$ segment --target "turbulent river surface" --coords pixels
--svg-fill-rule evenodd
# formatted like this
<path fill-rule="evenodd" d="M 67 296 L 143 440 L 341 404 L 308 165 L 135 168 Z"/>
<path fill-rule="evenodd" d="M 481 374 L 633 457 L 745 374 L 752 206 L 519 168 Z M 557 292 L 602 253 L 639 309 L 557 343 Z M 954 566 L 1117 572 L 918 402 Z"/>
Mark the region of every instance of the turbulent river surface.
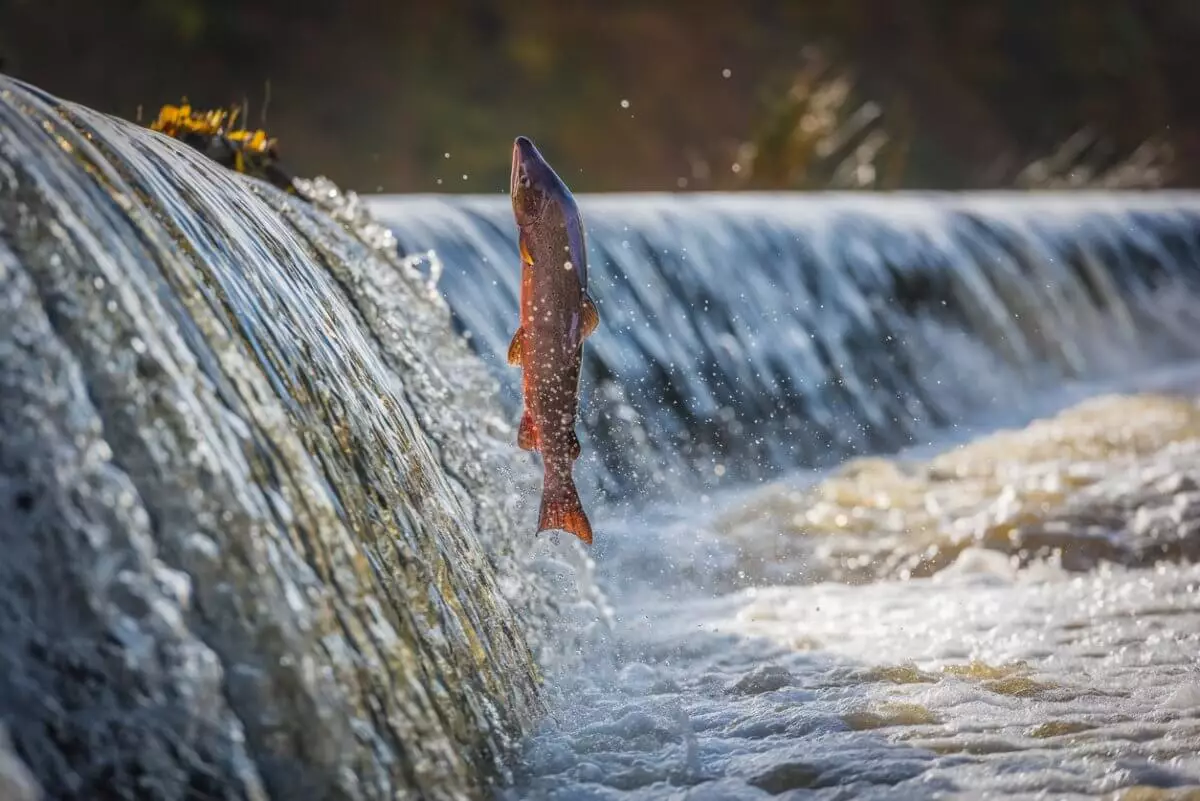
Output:
<path fill-rule="evenodd" d="M 532 536 L 540 482 L 536 459 L 515 448 L 516 373 L 500 359 L 516 322 L 517 251 L 504 197 L 353 197 L 318 179 L 291 195 L 218 167 L 178 142 L 0 77 L 0 573 L 0 799 L 612 799 L 1090 797 L 1179 800 L 1200 794 L 1200 527 L 1200 197 L 1195 194 L 583 196 L 600 327 L 586 349 L 579 477 L 597 527 L 591 550 L 568 537 Z"/>
<path fill-rule="evenodd" d="M 588 670 L 556 679 L 552 715 L 525 752 L 521 785 L 504 799 L 1083 798 L 1124 790 L 1119 799 L 1194 798 L 1200 791 L 1200 568 L 1179 562 L 1200 552 L 1200 405 L 1174 394 L 1104 395 L 1015 432 L 1004 432 L 909 459 L 864 460 L 823 475 L 805 474 L 735 494 L 648 519 L 637 514 L 603 527 L 616 543 L 597 559 L 616 608 L 613 637 L 591 653 Z"/>
<path fill-rule="evenodd" d="M 527 743 L 516 782 L 501 799 L 1034 798 L 1189 798 L 1200 792 L 1200 569 L 1200 419 L 1196 289 L 1200 282 L 1200 205 L 1194 196 L 993 196 L 977 197 L 583 197 L 602 328 L 589 344 L 584 423 L 593 460 L 579 463 L 602 509 L 593 555 L 612 623 L 583 650 L 583 668 L 550 672 L 550 716 Z M 504 384 L 510 417 L 517 412 L 516 375 L 501 358 L 515 318 L 517 256 L 503 199 L 373 198 L 372 208 L 408 252 L 435 250 L 437 279 L 466 335 Z"/>

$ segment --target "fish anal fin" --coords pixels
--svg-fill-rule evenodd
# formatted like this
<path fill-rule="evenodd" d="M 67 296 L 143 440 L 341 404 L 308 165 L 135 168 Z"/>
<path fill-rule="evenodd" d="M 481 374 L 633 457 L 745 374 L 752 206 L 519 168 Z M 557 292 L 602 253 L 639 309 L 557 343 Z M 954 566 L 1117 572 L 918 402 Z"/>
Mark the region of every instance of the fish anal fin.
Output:
<path fill-rule="evenodd" d="M 522 449 L 528 451 L 535 451 L 539 449 L 538 434 L 537 429 L 529 412 L 525 411 L 522 416 L 520 421 L 518 433 L 518 446 Z"/>
<path fill-rule="evenodd" d="M 507 361 L 509 365 L 518 366 L 522 365 L 523 349 L 523 338 L 524 340 L 523 328 L 519 327 L 514 334 L 507 351 Z"/>
<path fill-rule="evenodd" d="M 582 308 L 582 337 L 586 339 L 598 326 L 600 321 L 598 311 L 594 303 L 586 293 L 583 295 Z"/>
<path fill-rule="evenodd" d="M 544 489 L 539 518 L 538 531 L 553 530 L 561 530 L 573 534 L 586 544 L 591 544 L 593 537 L 591 525 L 583 508 L 576 488 L 570 477 L 566 476 L 551 485 L 549 479 Z"/>

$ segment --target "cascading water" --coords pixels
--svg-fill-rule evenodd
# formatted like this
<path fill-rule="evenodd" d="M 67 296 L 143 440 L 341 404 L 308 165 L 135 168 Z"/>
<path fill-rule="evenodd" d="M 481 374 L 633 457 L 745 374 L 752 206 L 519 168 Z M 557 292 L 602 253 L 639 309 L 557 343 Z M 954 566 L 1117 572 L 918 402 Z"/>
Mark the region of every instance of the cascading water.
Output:
<path fill-rule="evenodd" d="M 780 471 L 908 445 L 932 425 L 952 423 L 987 405 L 1015 404 L 1031 392 L 1065 378 L 1095 377 L 1126 369 L 1131 359 L 1165 361 L 1200 353 L 1195 306 L 1185 301 L 1199 284 L 1200 197 L 1194 195 L 822 196 L 618 195 L 580 198 L 589 234 L 590 283 L 602 316 L 602 328 L 585 349 L 583 426 L 602 466 L 593 473 L 611 494 L 642 493 L 673 475 L 729 485 Z M 370 209 L 394 231 L 403 252 L 436 251 L 443 265 L 438 284 L 480 355 L 494 364 L 514 413 L 518 372 L 502 362 L 517 316 L 518 260 L 511 210 L 506 198 L 374 197 Z"/>
<path fill-rule="evenodd" d="M 489 378 L 451 330 L 444 308 L 413 267 L 378 249 L 384 231 L 346 230 L 316 207 L 221 168 L 173 140 L 0 78 L 0 548 L 0 715 L 17 753 L 50 798 L 384 799 L 478 797 L 540 708 L 532 646 L 541 649 L 546 628 L 577 595 L 539 582 L 517 533 L 532 521 L 512 500 L 535 476 L 514 457 Z"/>
<path fill-rule="evenodd" d="M 1145 195 L 581 196 L 589 237 L 590 283 L 603 323 L 585 348 L 582 476 L 601 508 L 592 555 L 613 610 L 611 636 L 585 650 L 584 670 L 554 671 L 548 686 L 552 714 L 526 747 L 516 787 L 501 793 L 505 801 L 740 801 L 872 798 L 1081 798 L 1128 788 L 1132 798 L 1175 799 L 1173 788 L 1200 787 L 1200 571 L 1200 424 L 1200 407 L 1192 400 L 1151 395 L 1095 400 L 1019 431 L 964 441 L 1001 423 L 1018 425 L 1108 389 L 1195 393 L 1200 323 L 1200 195 Z M 518 376 L 502 359 L 517 318 L 518 261 L 510 209 L 504 198 L 384 197 L 369 202 L 405 253 L 436 251 L 435 278 L 463 332 L 503 384 L 510 420 L 519 413 Z M 828 472 L 839 460 L 900 449 L 902 459 L 861 458 Z"/>
<path fill-rule="evenodd" d="M 0 78 L 0 793 L 34 782 L 51 798 L 479 798 L 530 727 L 508 799 L 669 799 L 1078 797 L 1143 785 L 1137 799 L 1200 783 L 1200 408 L 1186 399 L 1138 398 L 1097 402 L 1016 433 L 935 455 L 941 428 L 1044 411 L 1034 396 L 1195 356 L 1200 198 L 1190 194 L 1008 196 L 612 196 L 583 198 L 602 328 L 588 341 L 583 440 L 595 492 L 596 566 L 572 539 L 531 536 L 538 488 L 534 459 L 515 449 L 516 373 L 501 362 L 516 319 L 517 253 L 510 212 L 503 198 L 371 199 L 368 205 L 396 236 L 362 219 L 348 198 L 306 182 L 313 205 L 214 166 L 185 146 Z M 794 470 L 910 445 L 905 461 L 862 459 L 830 474 Z M 429 276 L 393 253 L 436 251 Z M 452 329 L 450 309 L 482 362 Z"/>

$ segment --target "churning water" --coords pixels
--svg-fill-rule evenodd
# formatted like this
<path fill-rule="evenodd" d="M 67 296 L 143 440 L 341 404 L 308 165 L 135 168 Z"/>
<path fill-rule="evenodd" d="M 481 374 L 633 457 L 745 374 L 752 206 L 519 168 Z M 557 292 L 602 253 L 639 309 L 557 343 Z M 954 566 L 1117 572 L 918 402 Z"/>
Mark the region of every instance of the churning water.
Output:
<path fill-rule="evenodd" d="M 597 545 L 586 554 L 571 538 L 533 537 L 537 463 L 515 447 L 516 373 L 500 360 L 516 320 L 517 251 L 504 198 L 373 198 L 364 206 L 320 181 L 303 185 L 311 203 L 216 167 L 179 143 L 0 78 L 0 615 L 0 794 L 79 799 L 713 799 L 1002 796 L 1172 798 L 1200 784 L 1200 572 L 1200 409 L 1195 405 L 1200 198 L 1192 194 L 997 196 L 619 196 L 583 198 L 602 325 L 586 350 L 582 476 L 597 525 Z"/>
<path fill-rule="evenodd" d="M 586 350 L 584 426 L 593 460 L 579 465 L 608 509 L 592 553 L 612 610 L 612 633 L 584 653 L 585 668 L 551 673 L 551 716 L 530 740 L 511 799 L 658 799 L 1074 797 L 1123 790 L 1151 799 L 1200 783 L 1200 572 L 1188 565 L 1200 554 L 1200 407 L 1196 406 L 1200 269 L 1200 201 L 1193 195 L 848 196 L 619 196 L 581 199 L 590 235 L 592 289 L 604 323 Z M 437 251 L 442 288 L 461 328 L 504 385 L 509 416 L 517 413 L 516 372 L 502 362 L 516 312 L 518 260 L 505 199 L 374 198 L 372 208 L 408 252 Z"/>
<path fill-rule="evenodd" d="M 591 654 L 590 670 L 557 675 L 551 716 L 525 751 L 521 784 L 505 799 L 1083 798 L 1124 789 L 1123 798 L 1193 798 L 1200 779 L 1200 571 L 1192 564 L 1200 550 L 1200 405 L 1169 395 L 1103 396 L 1022 430 L 983 438 L 930 459 L 864 460 L 828 475 L 795 476 L 704 504 L 710 511 L 681 511 L 649 521 L 637 516 L 600 528 L 615 544 L 598 558 L 605 586 L 614 588 L 614 636 Z"/>

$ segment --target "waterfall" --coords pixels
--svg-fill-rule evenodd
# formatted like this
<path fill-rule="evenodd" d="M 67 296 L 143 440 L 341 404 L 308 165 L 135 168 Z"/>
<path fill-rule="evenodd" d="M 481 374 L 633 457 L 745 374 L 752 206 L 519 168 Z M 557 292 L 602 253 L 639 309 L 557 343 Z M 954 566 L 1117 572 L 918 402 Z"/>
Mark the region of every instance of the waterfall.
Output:
<path fill-rule="evenodd" d="M 48 798 L 283 799 L 481 798 L 506 775 L 513 751 L 542 715 L 541 670 L 569 670 L 593 634 L 604 636 L 607 606 L 580 545 L 532 536 L 540 478 L 535 459 L 515 448 L 518 374 L 502 357 L 517 321 L 518 251 L 505 197 L 376 197 L 366 203 L 383 228 L 359 218 L 354 199 L 316 182 L 309 202 L 219 167 L 175 141 L 0 77 L 0 574 L 0 788 L 36 779 Z M 659 492 L 688 505 L 709 485 L 734 486 L 792 469 L 902 447 L 980 411 L 1021 404 L 1038 389 L 1196 356 L 1200 195 L 1154 194 L 831 195 L 621 195 L 581 197 L 601 326 L 585 348 L 581 472 L 602 519 L 605 499 L 644 503 Z"/>
<path fill-rule="evenodd" d="M 1070 379 L 1094 379 L 1198 354 L 1200 195 L 1190 193 L 1104 194 L 849 194 L 609 195 L 579 197 L 589 237 L 590 288 L 603 322 L 585 348 L 582 408 L 585 456 L 579 468 L 610 496 L 647 496 L 653 489 L 744 482 L 800 466 L 818 466 L 856 454 L 892 450 L 917 441 L 933 427 L 953 425 L 981 409 L 1016 405 L 1035 390 Z M 510 418 L 518 413 L 517 372 L 502 360 L 517 319 L 518 255 L 510 205 L 505 197 L 404 196 L 372 198 L 371 209 L 395 234 L 403 253 L 435 251 L 442 267 L 438 282 L 459 325 L 502 383 Z"/>
<path fill-rule="evenodd" d="M 535 656 L 557 607 L 578 600 L 527 568 L 533 516 L 513 502 L 537 477 L 509 444 L 514 434 L 494 400 L 495 383 L 452 330 L 446 309 L 414 268 L 306 202 L 224 169 L 173 140 L 0 78 L 0 505 L 5 521 L 0 531 L 0 727 L 49 798 L 391 799 L 479 797 L 540 711 Z"/>

